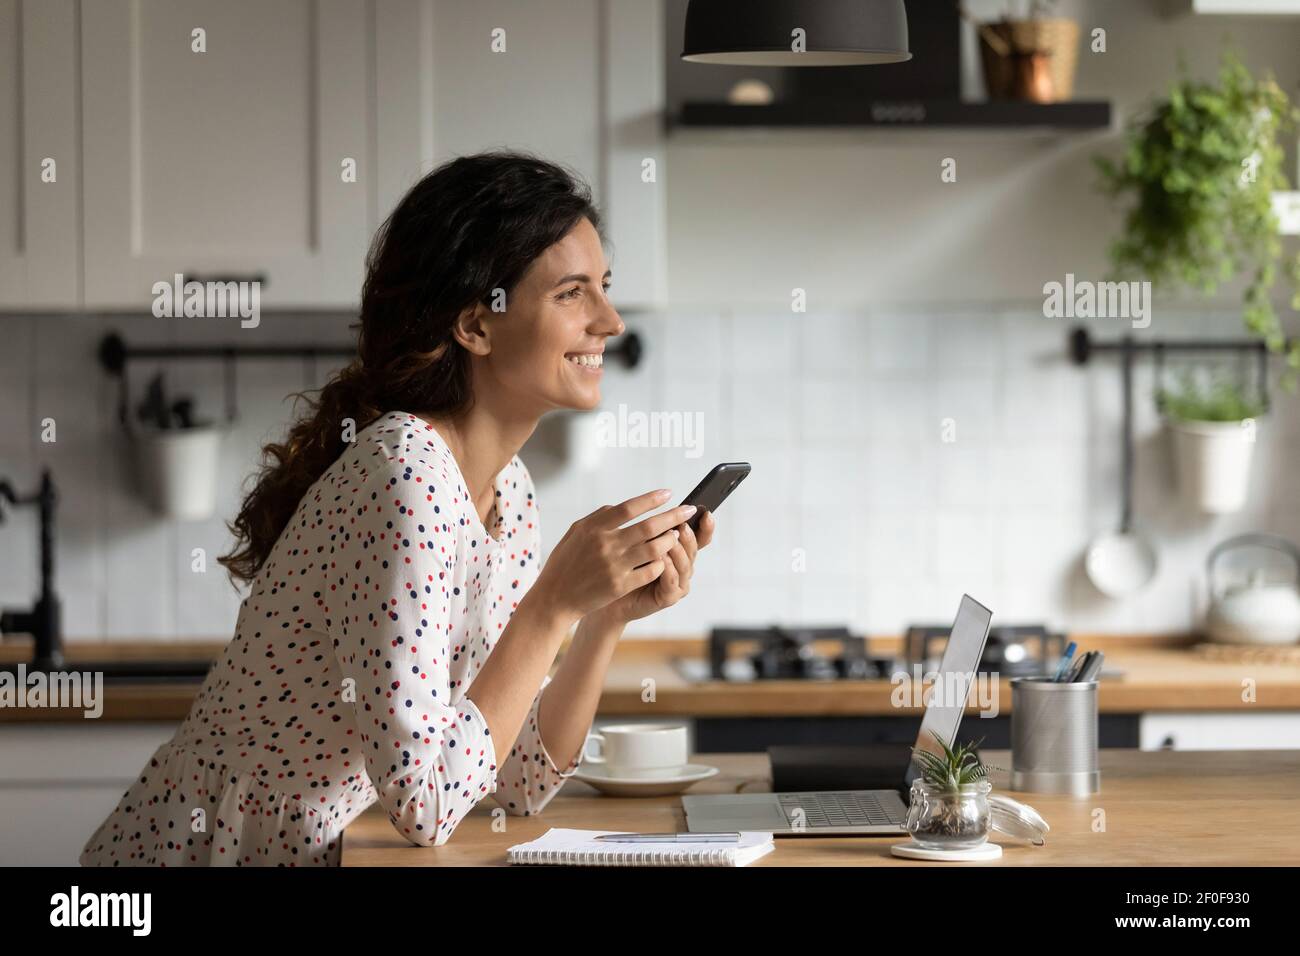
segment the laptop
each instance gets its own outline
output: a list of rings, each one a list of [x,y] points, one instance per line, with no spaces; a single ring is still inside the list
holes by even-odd
[[[918,772],[914,758],[900,768],[897,789],[705,795],[685,795],[682,800],[689,832],[770,831],[777,835],[896,834],[904,831],[910,787]],[[938,671],[942,686],[953,690],[950,694],[929,695],[916,742],[917,749],[938,750],[932,731],[951,746],[956,737],[990,627],[992,612],[969,596],[964,594]]]

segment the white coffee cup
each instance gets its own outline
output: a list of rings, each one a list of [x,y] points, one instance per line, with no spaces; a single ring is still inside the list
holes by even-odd
[[[687,727],[683,724],[623,724],[603,727],[600,731],[589,734],[583,748],[583,763],[603,766],[611,777],[641,778],[650,779],[673,777],[681,773],[688,760],[688,742]],[[593,741],[599,745],[596,753],[591,752]]]

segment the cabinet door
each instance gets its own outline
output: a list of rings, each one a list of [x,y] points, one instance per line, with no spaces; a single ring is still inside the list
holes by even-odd
[[[75,0],[0,0],[0,309],[36,309],[77,308],[81,302],[78,233],[79,156],[77,152],[77,72],[74,68],[77,36]]]
[[[279,0],[271,5],[251,0],[97,0],[81,7],[84,185],[85,303],[88,308],[136,308],[152,304],[154,282],[171,282],[176,273],[191,277],[262,277],[261,307],[351,306],[358,300],[366,245],[377,218],[370,89],[374,73],[374,6],[345,0]],[[344,162],[356,163],[356,182],[344,181]]]
[[[618,307],[637,308],[658,304],[663,296],[665,209],[662,156],[664,99],[662,57],[664,9],[661,0],[510,0],[434,0],[432,70],[435,163],[493,147],[526,149],[574,168],[586,180],[605,216],[614,278],[611,296]],[[643,175],[646,159],[654,160],[655,178],[648,183]]]
[[[601,201],[611,245],[615,281],[611,294],[617,308],[658,309],[666,303],[667,219],[664,116],[666,98],[663,47],[667,40],[664,29],[665,15],[662,0],[603,0],[603,156]]]
[[[86,720],[63,723],[10,723],[0,731],[0,829],[0,866],[75,866],[82,847],[128,789],[155,750],[175,733],[176,722],[120,722],[105,720]]]
[[[1142,750],[1247,750],[1300,749],[1300,713],[1262,711],[1257,713],[1218,712],[1196,713],[1154,712],[1142,715],[1140,726],[1140,746]]]
[[[473,0],[436,0],[433,13],[432,66],[435,163],[441,163],[457,156],[498,147],[525,149],[571,166],[597,189],[600,151],[599,0]]]

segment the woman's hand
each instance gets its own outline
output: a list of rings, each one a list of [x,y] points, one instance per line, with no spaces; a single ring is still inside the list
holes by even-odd
[[[671,492],[663,490],[640,495],[615,506],[604,506],[573,524],[553,549],[529,595],[534,601],[543,601],[558,616],[570,623],[596,610],[605,607],[654,582],[671,567],[673,581],[680,579],[677,567],[683,556],[670,557],[672,549],[682,550],[672,529],[686,520],[694,510],[680,506],[622,528],[628,522],[663,504]]]
[[[697,551],[711,543],[716,524],[712,514],[706,511],[701,515],[699,535],[694,534],[689,524],[684,522],[675,530],[679,536],[668,552],[663,573],[656,579],[627,594],[596,613],[604,620],[618,624],[645,617],[655,612],[674,605],[688,594]]]

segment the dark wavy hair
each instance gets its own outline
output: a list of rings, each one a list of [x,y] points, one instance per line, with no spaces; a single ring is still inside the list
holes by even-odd
[[[408,191],[377,233],[368,255],[358,328],[358,356],[313,396],[298,393],[306,412],[290,428],[284,441],[264,446],[262,464],[236,518],[227,525],[236,538],[231,552],[219,559],[234,581],[250,582],[260,570],[305,493],[344,451],[343,420],[352,418],[357,432],[392,409],[454,416],[472,403],[469,354],[452,337],[453,323],[464,309],[480,302],[491,308],[494,289],[511,293],[532,263],[585,217],[604,239],[601,217],[583,180],[565,167],[520,151],[492,151],[455,159],[430,172]]]

